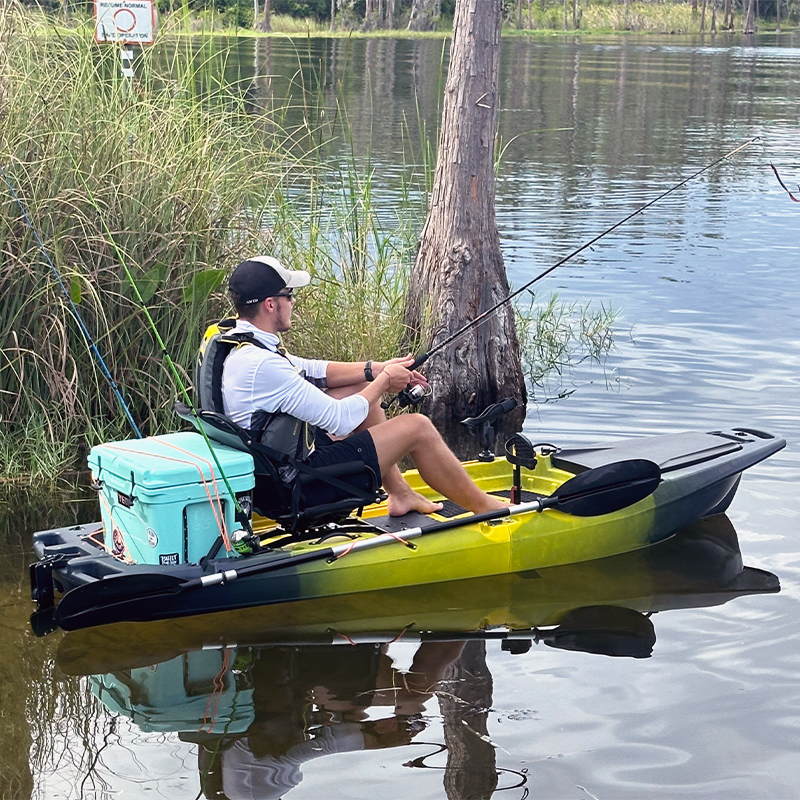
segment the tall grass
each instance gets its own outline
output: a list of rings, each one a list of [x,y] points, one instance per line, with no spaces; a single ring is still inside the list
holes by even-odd
[[[225,277],[237,262],[256,252],[271,252],[291,266],[310,270],[317,280],[302,295],[288,345],[303,354],[353,360],[394,356],[407,336],[402,322],[408,276],[423,218],[435,150],[430,131],[418,122],[422,159],[413,151],[402,191],[407,203],[395,216],[379,211],[371,171],[357,166],[357,154],[341,161],[340,142],[349,138],[347,116],[339,106],[324,114],[323,75],[314,75],[293,87],[290,103],[303,105],[302,114],[289,115],[287,107],[254,105],[260,87],[226,78],[226,49],[216,49],[213,39],[172,41],[148,49],[137,62],[135,83],[121,78],[116,48],[94,44],[89,28],[65,37],[11,4],[0,9],[0,162],[144,434],[173,430],[172,402],[178,393],[127,275],[129,271],[172,360],[190,385],[196,349],[207,322],[229,313]],[[83,464],[86,449],[96,442],[133,435],[78,328],[49,264],[8,187],[0,185],[0,479],[49,477]],[[289,116],[303,120],[295,130],[286,127]],[[561,351],[548,360],[554,370],[561,362]],[[557,306],[545,304],[545,316],[560,313]]]
[[[298,142],[314,133],[284,130],[280,108],[267,117],[247,113],[246,86],[223,82],[225,54],[208,41],[195,53],[190,42],[178,43],[171,54],[158,47],[148,50],[136,65],[137,81],[132,85],[120,76],[117,49],[95,45],[89,29],[65,38],[44,27],[37,30],[16,5],[0,10],[0,89],[3,111],[0,151],[3,166],[144,433],[158,433],[175,425],[170,406],[176,393],[122,266],[130,270],[171,357],[189,379],[198,341],[207,321],[228,311],[223,285],[228,269],[253,252],[272,252],[295,266],[307,266],[325,278],[303,305],[310,322],[323,317],[335,324],[313,327],[311,350],[380,358],[397,347],[396,322],[387,332],[381,320],[396,307],[403,288],[394,268],[404,257],[395,235],[381,235],[374,220],[369,183],[347,183],[334,204],[324,200],[318,162],[313,167],[294,156]],[[82,455],[82,449],[103,438],[131,435],[78,329],[47,263],[6,186],[0,206],[0,346],[0,474],[44,475]]]

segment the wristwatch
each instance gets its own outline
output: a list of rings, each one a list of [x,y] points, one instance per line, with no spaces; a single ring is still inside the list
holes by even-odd
[[[364,373],[366,381],[371,382],[375,379],[372,370],[372,366],[373,360],[368,360],[365,364],[364,369]]]

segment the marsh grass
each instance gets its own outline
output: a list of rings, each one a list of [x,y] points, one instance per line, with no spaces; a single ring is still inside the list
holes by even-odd
[[[530,400],[537,403],[561,399],[573,393],[574,389],[565,387],[581,364],[587,362],[603,365],[614,348],[614,324],[618,312],[603,305],[570,303],[561,301],[556,293],[542,300],[530,292],[527,306],[517,303],[517,326]]]
[[[325,162],[325,134],[306,121],[303,131],[283,128],[285,109],[272,108],[268,115],[247,113],[247,86],[224,81],[226,52],[207,39],[198,50],[188,40],[146,50],[136,65],[135,85],[120,77],[117,48],[96,46],[88,28],[68,37],[34,23],[13,4],[0,11],[0,89],[3,111],[0,153],[4,169],[144,434],[159,433],[175,426],[171,405],[178,391],[163,366],[163,358],[125,271],[129,272],[174,362],[188,385],[197,345],[207,322],[229,311],[222,284],[229,269],[252,252],[273,252],[294,266],[306,266],[322,279],[303,304],[305,320],[291,339],[307,351],[380,358],[396,349],[408,243],[398,229],[381,230],[372,200],[371,180],[347,169],[335,171]],[[87,447],[101,439],[131,436],[120,410],[72,316],[47,261],[6,186],[0,205],[0,345],[0,474],[44,477],[82,461]],[[299,86],[291,101],[309,105],[308,122],[319,99],[319,86]]]
[[[286,344],[299,353],[345,360],[391,358],[409,337],[402,324],[407,281],[424,215],[435,156],[435,133],[416,121],[417,145],[410,146],[399,207],[379,210],[371,169],[353,149],[345,106],[324,97],[325,76],[299,69],[288,100],[254,104],[254,83],[226,78],[227,50],[211,38],[162,41],[138,58],[135,84],[120,77],[117,48],[94,44],[90,27],[66,36],[10,4],[0,9],[0,161],[143,434],[171,431],[177,422],[171,407],[178,392],[144,313],[145,306],[185,384],[190,385],[197,345],[208,322],[231,313],[223,284],[232,266],[255,252],[271,252],[293,267],[308,269],[316,279],[297,304],[298,321]],[[25,476],[38,481],[84,465],[89,446],[133,435],[73,317],[48,262],[7,186],[3,189],[0,215],[0,480]],[[536,365],[528,371],[534,386],[543,380],[542,369],[564,370],[567,351],[585,338],[567,333],[566,316],[579,326],[583,315],[563,315],[554,299],[526,342],[542,339],[548,315],[555,355],[542,356],[541,345],[529,345]],[[342,157],[341,142],[350,142],[351,153]],[[291,129],[285,121],[290,118],[303,120]]]

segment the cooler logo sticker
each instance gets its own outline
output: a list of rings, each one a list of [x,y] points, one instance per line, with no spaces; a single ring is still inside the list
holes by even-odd
[[[147,535],[147,539],[148,543],[151,548],[155,548],[158,544],[158,538],[156,532],[152,528],[148,528],[146,533]]]
[[[159,555],[159,564],[166,566],[175,566],[179,565],[179,557],[178,553],[173,553],[171,554],[163,554]]]

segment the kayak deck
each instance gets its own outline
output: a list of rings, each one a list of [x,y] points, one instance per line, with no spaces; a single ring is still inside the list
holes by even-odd
[[[784,440],[759,431],[741,428],[709,433],[687,433],[610,442],[579,448],[540,448],[534,470],[522,469],[523,499],[548,497],[574,475],[629,459],[652,459],[662,468],[662,480],[652,495],[612,513],[580,518],[551,508],[541,513],[532,511],[485,522],[474,521],[469,513],[450,502],[439,514],[389,517],[385,503],[365,508],[361,517],[323,526],[300,540],[264,518],[253,518],[253,529],[265,549],[245,557],[232,552],[191,563],[166,566],[125,563],[108,551],[100,525],[80,526],[36,533],[33,538],[38,561],[32,567],[33,597],[45,606],[54,589],[65,593],[99,581],[109,586],[109,608],[99,603],[86,618],[91,625],[123,619],[142,620],[191,615],[220,610],[502,574],[593,560],[636,550],[662,540],[696,520],[724,511],[732,500],[742,472],[785,446]],[[490,462],[470,461],[464,465],[473,480],[485,491],[506,497],[513,481],[513,466],[503,458]],[[403,532],[420,527],[423,533],[448,519],[464,522],[456,527],[417,540],[350,552],[345,545],[336,558],[321,557],[331,548],[394,534],[401,541]],[[244,564],[264,571],[197,590],[183,591],[184,582],[238,568]],[[435,500],[444,499],[426,485],[415,470],[404,474],[412,488]],[[138,590],[130,594],[111,591],[129,577]]]

